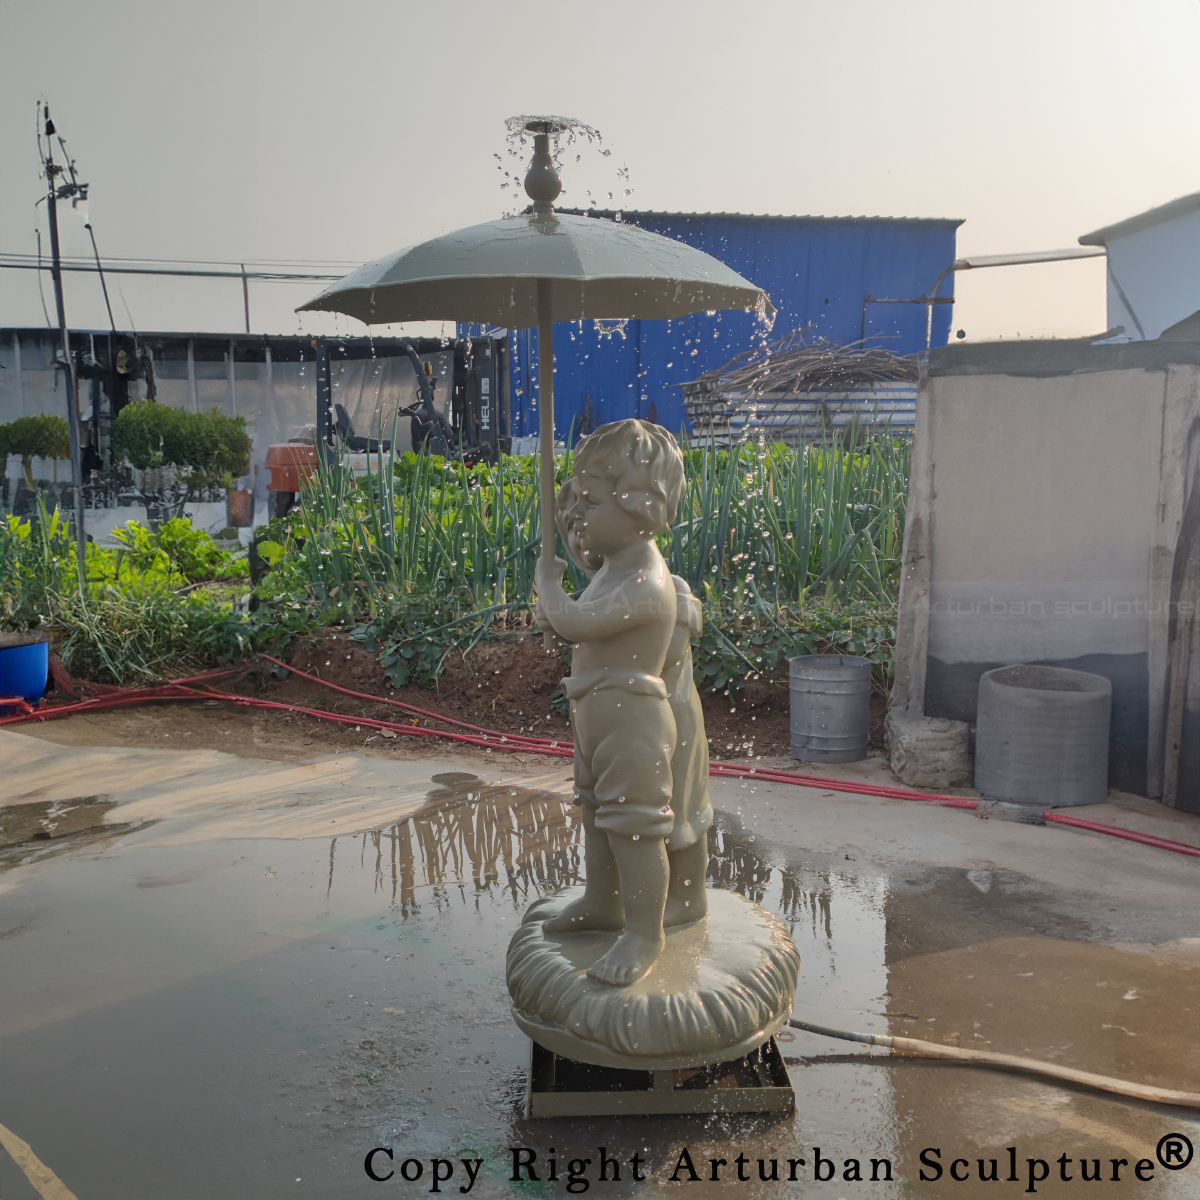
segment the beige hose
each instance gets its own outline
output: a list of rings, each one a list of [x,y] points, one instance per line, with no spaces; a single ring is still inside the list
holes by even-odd
[[[984,1051],[955,1048],[917,1039],[842,1031],[793,1019],[787,1021],[791,1027],[828,1037],[888,1048],[902,1055],[960,1062],[978,1066],[989,1066],[1063,1081],[1094,1089],[1126,1096],[1153,1103],[1200,1109],[1200,1094],[1145,1085],[1021,1057]]]

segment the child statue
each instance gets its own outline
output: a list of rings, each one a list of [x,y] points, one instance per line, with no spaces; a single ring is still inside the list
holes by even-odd
[[[584,895],[544,922],[545,931],[623,930],[614,946],[587,970],[592,979],[619,987],[645,976],[664,947],[664,928],[705,916],[706,832],[713,818],[707,790],[707,753],[702,714],[692,681],[690,637],[699,630],[699,605],[682,580],[670,575],[653,538],[671,525],[683,490],[683,459],[673,438],[658,426],[629,419],[602,427],[579,444],[573,472],[557,499],[559,523],[570,555],[593,579],[577,600],[567,596],[562,586],[563,560],[540,559],[537,569],[538,619],[573,645],[572,674],[563,681],[575,732],[575,792],[584,814],[586,874]]]

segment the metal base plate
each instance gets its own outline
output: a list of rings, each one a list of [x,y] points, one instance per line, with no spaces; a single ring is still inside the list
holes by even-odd
[[[532,1041],[525,1109],[525,1118],[726,1113],[794,1113],[795,1095],[784,1063],[773,1038],[743,1058],[702,1067],[657,1071],[622,1070],[578,1062],[558,1055]]]

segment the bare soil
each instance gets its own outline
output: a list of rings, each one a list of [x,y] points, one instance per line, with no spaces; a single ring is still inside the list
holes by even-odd
[[[374,654],[341,635],[332,634],[297,652],[291,661],[300,669],[346,688],[382,695],[507,734],[532,732],[539,736],[570,736],[568,722],[551,708],[551,698],[567,668],[561,656],[544,652],[541,637],[527,632],[505,639],[478,644],[466,659],[457,654],[448,659],[436,689],[390,687]],[[713,759],[791,755],[786,663],[771,675],[747,690],[738,704],[723,695],[701,694]],[[887,698],[876,694],[872,699],[871,747],[882,747],[882,728]],[[293,677],[273,696],[290,699],[285,689],[295,688],[298,696],[313,685]]]
[[[449,717],[507,734],[521,733],[570,740],[570,723],[552,708],[551,698],[567,668],[560,655],[544,652],[541,637],[527,632],[477,645],[466,660],[459,654],[448,659],[437,688],[391,688],[375,655],[343,634],[331,632],[300,645],[287,660],[295,667],[332,684],[360,692],[394,699],[427,711],[432,717],[404,715],[394,707],[350,697],[292,674],[280,681],[266,662],[219,686],[223,690],[351,715],[445,729],[432,715]],[[209,748],[282,761],[342,749],[404,757],[462,755],[463,745],[426,737],[392,739],[372,730],[331,723],[284,711],[238,709],[214,701],[148,705],[79,715],[68,722],[22,725],[20,730],[66,744],[168,746],[173,743],[190,749]],[[791,758],[786,667],[784,663],[772,676],[747,689],[739,704],[722,695],[701,694],[712,759]],[[880,748],[887,697],[872,695],[871,748]]]

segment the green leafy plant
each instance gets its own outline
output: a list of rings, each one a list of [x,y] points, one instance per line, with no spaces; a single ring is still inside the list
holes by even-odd
[[[88,593],[68,602],[73,566],[65,522],[54,513],[0,526],[1,620],[10,629],[57,623],[80,667],[111,679],[145,678],[157,671],[212,664],[253,648],[279,648],[324,626],[337,625],[377,651],[392,686],[436,681],[450,653],[468,654],[477,642],[531,627],[533,576],[541,535],[536,461],[531,455],[473,468],[434,456],[377,454],[368,474],[355,476],[343,457],[320,461],[298,508],[260,532],[250,552],[256,575],[249,614],[229,602],[247,572],[246,560],[228,555],[186,520],[167,521],[156,531],[130,523],[115,550],[88,546]],[[704,603],[705,629],[694,645],[695,676],[700,687],[737,698],[747,686],[779,687],[783,660],[798,654],[832,652],[867,656],[882,687],[891,659],[908,468],[908,446],[886,436],[848,448],[750,445],[685,451],[685,494],[673,527],[659,539],[672,571],[683,576]],[[162,462],[168,452],[184,457],[166,406],[136,404],[123,443],[129,461]],[[96,612],[109,615],[112,630],[124,630],[128,656],[97,622]],[[172,603],[186,610],[187,622],[166,618]],[[555,465],[560,481],[571,468],[568,454]],[[571,587],[586,583],[572,567]]]
[[[168,567],[189,583],[249,578],[247,559],[234,556],[216,546],[209,534],[193,528],[190,518],[180,517],[163,522],[154,532],[133,521],[128,522],[125,528],[113,531],[113,537],[122,544],[126,554],[142,571],[148,569],[160,555]]]
[[[447,654],[473,632],[459,616],[451,602],[430,596],[415,596],[395,605],[388,614],[354,629],[351,635],[377,651],[386,676],[393,687],[403,687],[412,681],[429,687],[436,682]]]
[[[773,679],[781,689],[787,684],[777,676],[781,666],[795,656],[814,654],[842,654],[865,658],[872,662],[874,683],[885,691],[889,683],[895,631],[895,611],[892,605],[858,601],[842,606],[828,604],[820,598],[805,605],[782,609],[769,620],[745,624],[720,621],[720,614],[706,613],[706,621],[700,637],[693,640],[694,679],[700,690],[725,693],[736,701],[749,684]]]
[[[908,446],[887,436],[850,448],[746,445],[729,450],[712,447],[685,451],[686,490],[673,527],[659,539],[669,564],[704,602],[707,627],[695,656],[701,685],[720,692],[768,675],[782,658],[823,646],[864,646],[881,664],[889,653],[892,608],[898,579],[908,468]],[[367,477],[355,477],[341,457],[319,467],[304,489],[301,506],[263,544],[276,561],[256,593],[260,604],[354,627],[379,650],[392,683],[438,676],[447,651],[495,634],[498,623],[528,622],[540,533],[536,461],[528,456],[470,470],[452,460],[407,454],[389,460],[380,454]],[[560,481],[571,468],[568,454],[555,466]],[[571,567],[571,586],[577,590],[587,582]]]
[[[237,582],[246,575],[246,563],[218,550],[204,534],[190,529],[190,522],[168,522],[158,534],[132,522],[119,534],[123,545],[116,548],[87,544],[86,585],[81,591],[76,574],[74,545],[66,518],[40,504],[33,518],[8,517],[0,525],[0,629],[17,631],[43,626],[52,632],[67,668],[82,678],[118,684],[143,683],[237,660],[248,652],[258,631],[235,607]],[[206,578],[231,580],[235,586],[192,583],[188,573]]]
[[[67,520],[56,510],[49,514],[39,496],[37,516],[32,520],[9,515],[0,524],[0,630],[21,631],[37,627],[49,615],[52,594],[59,586],[67,563],[74,569],[71,559],[74,549]]]

